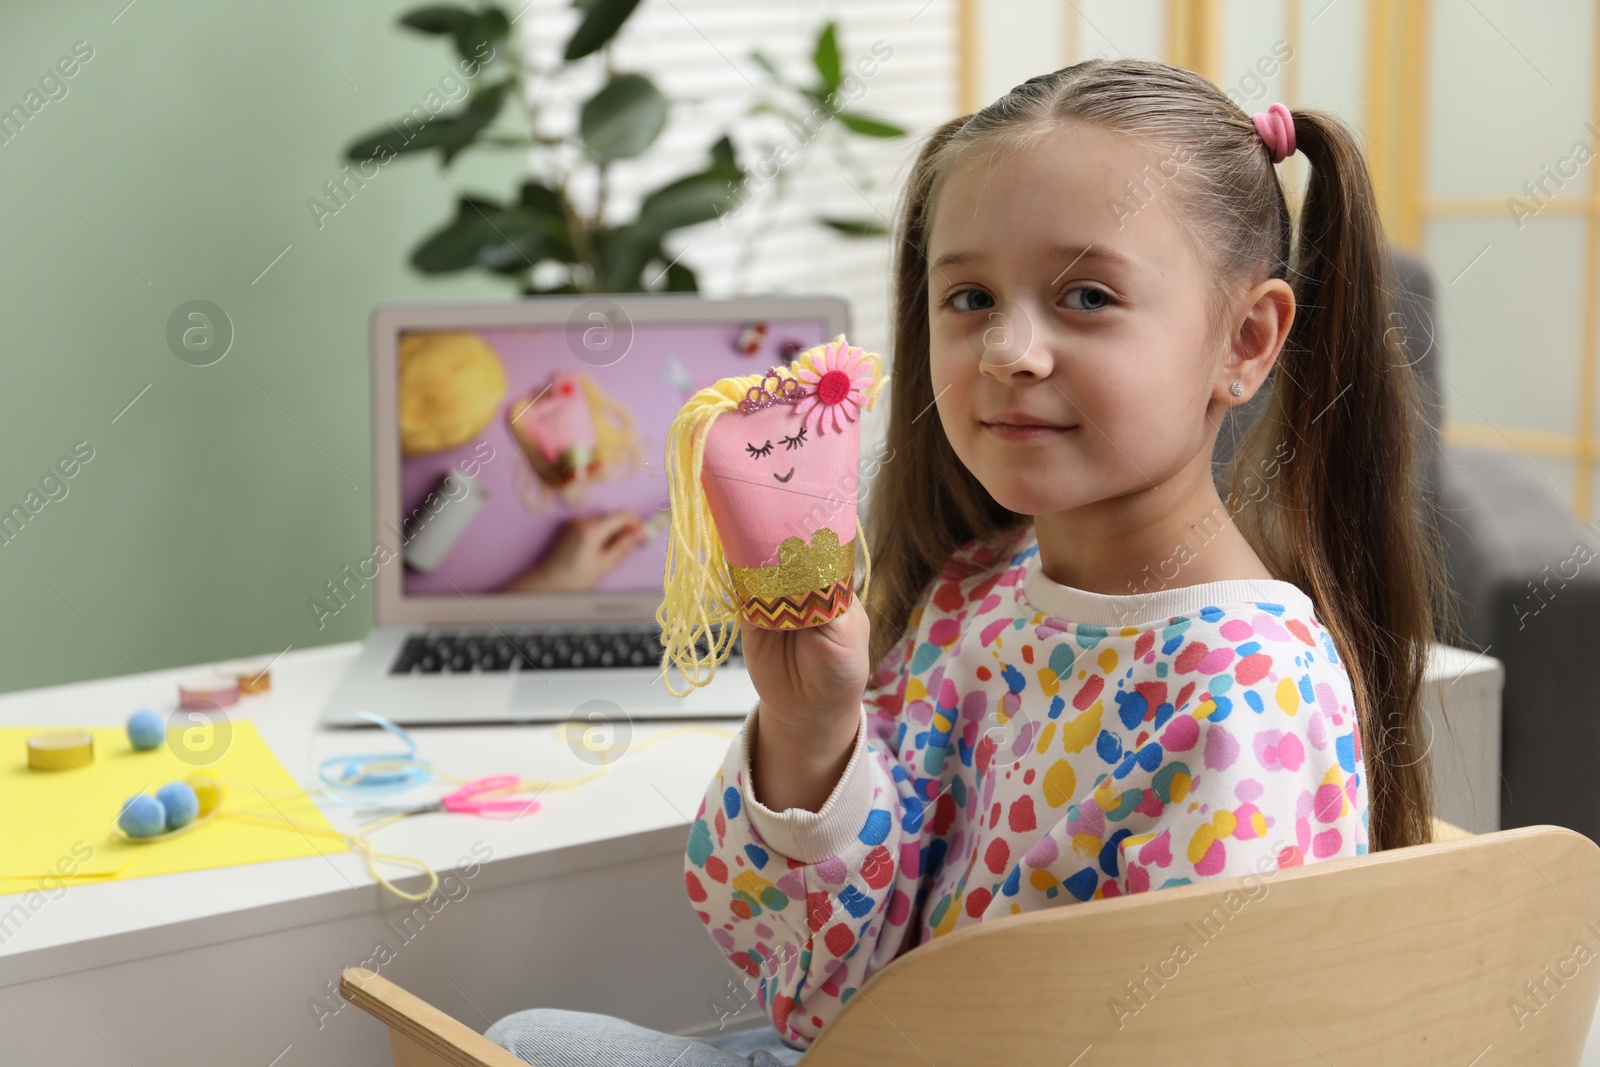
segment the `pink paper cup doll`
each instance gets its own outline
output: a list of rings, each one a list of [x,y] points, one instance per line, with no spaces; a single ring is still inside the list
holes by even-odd
[[[540,477],[551,487],[561,487],[593,475],[598,467],[596,430],[583,384],[576,376],[558,373],[541,390],[509,409],[508,416],[510,426]]]
[[[545,384],[532,390],[506,407],[508,427],[527,458],[529,475],[518,466],[518,491],[529,510],[538,510],[555,497],[576,504],[591,484],[605,479],[623,477],[638,468],[639,450],[633,416],[583,372],[555,372]]]
[[[857,545],[871,573],[857,510],[861,410],[871,410],[883,383],[880,357],[849,345],[842,334],[760,374],[723,379],[693,395],[672,422],[666,445],[671,521],[662,604],[656,615],[663,632],[663,672],[675,663],[691,685],[676,695],[711,681],[715,666],[725,659],[743,623],[778,631],[817,626],[847,611],[852,600]]]

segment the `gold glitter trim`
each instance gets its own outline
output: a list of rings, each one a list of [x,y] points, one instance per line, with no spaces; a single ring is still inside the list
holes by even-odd
[[[831,528],[823,527],[815,532],[809,545],[799,536],[789,536],[779,546],[779,565],[770,567],[728,567],[735,590],[743,601],[758,597],[771,601],[779,598],[801,596],[814,591],[826,590],[837,581],[853,581],[855,562],[855,540],[840,546],[837,535]]]

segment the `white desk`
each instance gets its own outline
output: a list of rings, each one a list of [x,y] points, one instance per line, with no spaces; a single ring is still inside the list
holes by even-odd
[[[422,857],[440,871],[457,866],[475,843],[493,856],[438,913],[401,923],[414,908],[373,884],[355,853],[73,887],[35,913],[0,946],[0,1064],[235,1064],[283,1067],[320,1063],[382,1067],[390,1063],[384,1030],[374,1021],[336,998],[329,988],[343,968],[370,959],[379,940],[394,951],[380,972],[476,1028],[520,1007],[546,1006],[608,1012],[679,1034],[716,1031],[719,1015],[737,1026],[761,1020],[755,1004],[729,1017],[743,990],[694,915],[683,892],[682,859],[689,821],[740,720],[709,723],[727,735],[687,734],[623,756],[603,779],[570,792],[546,792],[542,810],[513,822],[440,814],[411,818],[374,836],[381,850]],[[1438,732],[1430,755],[1442,780],[1440,816],[1477,832],[1497,828],[1501,670],[1497,660],[1439,647],[1429,670],[1429,686],[1448,711],[1450,730]],[[274,667],[274,691],[231,710],[251,720],[291,773],[308,785],[318,762],[329,755],[388,749],[391,739],[375,731],[315,732],[314,715],[357,649],[346,644],[288,653]],[[561,780],[591,771],[550,726],[421,728],[414,733],[435,765],[461,776],[511,772]],[[169,709],[184,668],[0,696],[0,725],[120,725],[136,706]],[[326,804],[323,811],[340,830],[359,827],[349,810]],[[634,724],[635,744],[665,724]],[[19,899],[0,896],[0,912]]]
[[[0,1064],[101,1064],[387,1065],[390,1061],[382,1026],[329,993],[342,968],[368,960],[381,939],[395,957],[378,971],[481,1030],[502,1014],[533,1005],[616,1011],[644,1025],[686,1033],[717,1026],[711,1002],[726,1001],[733,972],[704,931],[684,893],[682,868],[688,825],[741,720],[706,721],[725,736],[690,732],[621,756],[605,776],[576,790],[545,792],[540,810],[513,822],[442,813],[413,817],[373,835],[379,850],[423,858],[442,873],[477,848],[493,855],[438,911],[404,921],[414,907],[372,883],[355,852],[73,887],[32,914],[0,947]],[[275,665],[273,694],[245,699],[229,713],[251,720],[293,776],[309,785],[323,757],[396,748],[382,731],[314,731],[314,715],[355,653],[355,643],[287,653]],[[460,777],[513,772],[531,778],[566,779],[593,771],[550,726],[423,728],[413,731],[426,759]],[[0,724],[120,725],[137,706],[170,711],[182,668],[0,696]],[[357,830],[361,820],[336,804],[321,807],[340,830]],[[633,726],[634,745],[671,724],[645,723]],[[320,1019],[316,999],[343,1010]],[[0,912],[20,898],[0,896]]]

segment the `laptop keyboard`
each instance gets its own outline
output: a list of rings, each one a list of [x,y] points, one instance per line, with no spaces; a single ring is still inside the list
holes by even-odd
[[[602,629],[529,630],[502,628],[485,631],[429,630],[408,635],[390,668],[390,674],[491,673],[518,670],[548,670],[659,666],[663,652],[657,626],[635,629]],[[741,643],[736,640],[730,656],[742,656]],[[701,640],[703,654],[707,644]]]

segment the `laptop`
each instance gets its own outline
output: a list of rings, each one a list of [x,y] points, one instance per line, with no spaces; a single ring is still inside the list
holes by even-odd
[[[376,625],[323,711],[324,726],[370,725],[357,712],[376,713],[403,725],[691,718],[742,718],[759,699],[736,648],[708,684],[677,698],[662,684],[659,609],[670,515],[663,453],[670,422],[690,395],[722,377],[761,372],[849,329],[846,301],[829,296],[777,296],[710,299],[694,294],[525,297],[514,301],[380,304],[371,317],[374,460],[373,549],[329,593],[371,587]],[[673,667],[674,688],[687,685]]]

